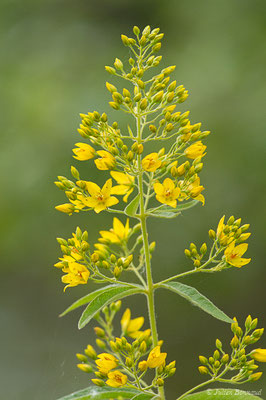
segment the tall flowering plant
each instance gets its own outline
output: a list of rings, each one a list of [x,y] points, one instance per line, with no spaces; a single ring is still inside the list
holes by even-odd
[[[78,368],[89,375],[92,383],[88,388],[62,398],[66,399],[165,399],[164,385],[166,380],[174,375],[176,362],[170,359],[162,349],[163,341],[158,339],[154,298],[155,291],[163,289],[172,291],[221,321],[231,324],[233,337],[229,346],[224,346],[220,340],[216,340],[214,353],[208,357],[200,356],[199,372],[207,378],[202,383],[179,396],[178,399],[202,399],[205,392],[191,393],[211,383],[217,382],[230,383],[235,385],[258,380],[262,373],[257,371],[255,361],[266,362],[266,349],[246,350],[247,346],[254,344],[260,339],[264,329],[257,329],[258,320],[247,316],[244,331],[235,318],[231,319],[195,288],[182,283],[182,277],[194,274],[210,274],[232,268],[240,268],[249,263],[251,259],[243,257],[247,250],[248,224],[241,224],[241,219],[221,217],[216,229],[209,230],[210,245],[204,243],[198,247],[192,243],[184,253],[192,263],[190,269],[155,283],[152,276],[151,258],[156,245],[148,237],[147,221],[152,218],[174,219],[191,208],[205,203],[200,176],[206,151],[205,140],[211,132],[201,130],[201,123],[192,123],[189,118],[189,111],[179,112],[177,106],[188,98],[187,90],[170,77],[176,66],[166,67],[152,75],[151,70],[159,65],[162,57],[156,55],[160,49],[163,35],[158,28],[152,30],[148,25],[141,33],[137,26],[133,27],[134,38],[121,35],[123,44],[130,49],[131,55],[126,66],[120,59],[116,58],[113,66],[106,66],[106,71],[112,76],[120,77],[125,87],[121,89],[106,81],[106,86],[112,98],[109,104],[113,109],[126,113],[129,118],[127,131],[121,131],[117,122],[110,123],[105,113],[101,114],[96,111],[81,115],[82,121],[78,130],[83,140],[75,144],[73,151],[75,159],[91,167],[93,161],[98,170],[102,171],[103,180],[97,183],[82,179],[77,167],[71,166],[72,180],[60,175],[55,183],[65,193],[69,201],[55,208],[69,215],[82,212],[106,212],[114,214],[112,227],[100,231],[98,241],[92,245],[88,243],[88,233],[78,227],[70,239],[57,238],[63,254],[55,265],[61,272],[65,290],[91,281],[102,286],[73,303],[62,315],[79,307],[86,306],[79,320],[79,329],[84,327],[94,318],[98,325],[95,329],[97,350],[89,344],[83,353],[77,354]],[[114,330],[113,321],[121,311],[121,298],[140,294],[146,299],[149,319],[144,329],[144,317],[133,315],[129,308],[121,312],[120,332]],[[153,152],[149,148],[149,144],[153,144]]]

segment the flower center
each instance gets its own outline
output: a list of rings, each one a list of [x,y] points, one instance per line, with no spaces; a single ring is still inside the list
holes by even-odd
[[[120,375],[116,374],[118,375],[115,375],[115,379],[118,383],[122,383],[122,379]]]

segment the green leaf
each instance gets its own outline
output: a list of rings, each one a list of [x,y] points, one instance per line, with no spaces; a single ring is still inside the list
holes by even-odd
[[[171,210],[167,211],[161,210],[157,210],[155,211],[148,214],[148,215],[153,217],[162,218],[174,218],[179,215],[180,215],[180,213],[176,213],[169,211]]]
[[[81,316],[78,324],[78,328],[81,329],[90,322],[91,319],[105,306],[112,302],[120,299],[130,295],[141,293],[143,292],[141,287],[134,288],[127,286],[123,286],[119,287],[114,288],[99,294],[96,298],[93,299],[83,312]]]
[[[129,216],[134,217],[138,209],[139,205],[140,194],[138,194],[127,206],[124,211]]]
[[[200,203],[198,200],[192,200],[187,202],[179,204],[178,204],[176,208],[171,208],[168,206],[164,206],[160,209],[164,210],[168,210],[172,212],[180,212],[193,207]]]
[[[218,308],[206,297],[199,292],[193,287],[177,282],[167,282],[169,283],[159,285],[178,294],[183,297],[189,301],[194,305],[197,306],[207,313],[220,320],[229,323],[233,323],[234,321]]]
[[[99,289],[95,291],[88,294],[81,298],[76,301],[70,306],[62,313],[60,314],[60,318],[61,317],[72,311],[81,306],[90,302],[100,294],[102,293],[110,290],[117,287],[126,287],[120,284],[112,284]]]
[[[157,394],[154,398],[153,396],[155,395],[152,395],[144,393],[140,393],[131,398],[133,400],[147,400],[158,399],[158,398]]]
[[[235,389],[210,389],[205,391],[194,394],[189,395],[185,397],[184,396],[184,400],[262,400],[261,398],[249,393]]]
[[[118,388],[104,387],[100,387],[94,386],[96,387],[89,387],[85,389],[81,390],[69,395],[67,395],[57,400],[108,400],[111,398],[115,398],[121,396],[125,399],[129,399],[148,400],[153,398],[155,394],[141,393],[136,389],[126,388]],[[136,397],[136,395],[139,396],[141,397]]]

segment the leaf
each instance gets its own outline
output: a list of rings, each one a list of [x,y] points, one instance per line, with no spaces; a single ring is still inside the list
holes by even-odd
[[[140,194],[138,194],[127,206],[124,211],[128,216],[134,217],[138,209],[139,205]]]
[[[167,282],[169,283],[159,285],[178,294],[183,297],[189,301],[194,305],[197,306],[207,313],[220,320],[229,323],[233,323],[234,321],[218,308],[206,297],[199,292],[193,287],[177,282]]]
[[[91,319],[106,305],[112,302],[133,294],[142,293],[141,287],[134,288],[127,286],[123,286],[119,287],[116,287],[107,291],[100,293],[97,297],[93,299],[83,312],[81,316],[78,324],[78,328],[81,329],[90,322]]]
[[[90,302],[96,297],[100,294],[104,292],[108,291],[116,287],[126,287],[119,284],[112,284],[99,289],[95,291],[88,294],[81,298],[76,301],[70,306],[62,313],[60,314],[60,318],[61,317],[72,311],[81,306]]]
[[[180,215],[180,213],[176,213],[169,211],[171,210],[167,211],[161,210],[157,210],[155,211],[148,214],[148,215],[153,217],[162,218],[174,218],[179,215]]]
[[[121,396],[125,399],[129,399],[148,400],[153,398],[155,394],[141,393],[136,389],[126,388],[121,388],[101,387],[93,386],[62,397],[59,400],[108,400],[111,398],[116,398]],[[136,395],[139,396],[140,397],[136,397]]]
[[[140,393],[131,398],[133,400],[143,400],[158,399],[158,396],[153,397],[154,395],[152,394]]]
[[[169,210],[173,212],[179,212],[193,207],[200,203],[198,200],[192,200],[187,202],[179,204],[178,204],[176,208],[172,208],[165,206],[162,207],[162,210]]]
[[[184,400],[214,400],[212,399],[219,400],[262,400],[261,398],[253,395],[249,393],[235,389],[210,389],[205,391],[190,395],[184,397]]]

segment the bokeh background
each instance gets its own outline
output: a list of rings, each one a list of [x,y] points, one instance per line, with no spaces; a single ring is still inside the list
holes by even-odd
[[[150,237],[158,243],[153,260],[155,281],[189,267],[182,250],[192,241],[199,244],[208,239],[208,228],[215,227],[222,214],[240,216],[251,225],[252,234],[248,254],[253,260],[250,266],[208,276],[201,276],[183,280],[207,295],[226,312],[242,321],[249,313],[260,318],[261,326],[266,326],[265,307],[265,139],[266,121],[265,104],[266,82],[266,2],[262,0],[185,0],[93,0],[0,0],[1,90],[1,198],[0,331],[1,355],[0,359],[1,397],[10,400],[52,400],[88,385],[88,376],[76,369],[75,353],[94,341],[92,327],[77,331],[78,311],[60,320],[58,314],[87,290],[84,286],[71,289],[64,294],[59,272],[53,266],[60,254],[55,237],[70,237],[77,224],[88,230],[91,242],[96,241],[98,229],[111,227],[111,215],[104,213],[69,217],[54,210],[55,205],[65,202],[65,196],[52,184],[57,175],[70,175],[70,165],[77,165],[71,154],[72,145],[81,139],[76,131],[79,121],[79,112],[108,110],[109,93],[105,90],[105,81],[110,79],[103,66],[110,65],[116,56],[126,61],[129,52],[120,41],[120,33],[130,34],[133,25],[159,27],[166,34],[162,51],[164,64],[177,65],[175,76],[191,93],[185,107],[191,110],[191,121],[202,121],[205,128],[214,132],[208,139],[208,152],[201,178],[205,186],[206,206],[190,210],[176,220],[150,223]],[[158,292],[156,298],[159,331],[170,359],[177,359],[177,374],[168,382],[167,391],[169,400],[203,380],[197,372],[197,355],[212,352],[216,337],[230,340],[230,327],[210,317],[171,293]],[[125,300],[123,305],[133,305],[135,316],[141,315],[145,306],[143,299]],[[84,179],[96,179],[97,170],[88,163],[83,168]],[[244,386],[248,390],[262,390],[266,396],[265,378],[255,384]],[[126,127],[125,117],[109,109],[110,120],[118,120]],[[260,347],[266,347],[265,338]]]

